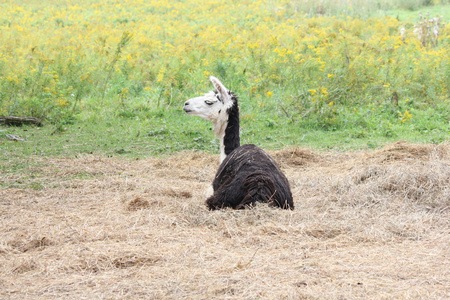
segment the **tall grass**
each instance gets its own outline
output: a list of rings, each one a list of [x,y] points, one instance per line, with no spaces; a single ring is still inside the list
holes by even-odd
[[[383,14],[388,10],[403,9],[412,11],[417,10],[423,7],[430,6],[437,4],[450,4],[450,0],[380,0],[376,1],[366,0],[316,0],[292,0],[289,5],[295,10],[306,13],[310,16],[320,15],[335,16],[343,15],[348,16],[357,16],[365,18],[370,17],[375,17]]]
[[[83,0],[77,3],[45,0],[40,2],[20,1],[2,3],[0,21],[0,115],[23,115],[44,118],[51,122],[71,122],[78,116],[105,113],[129,118],[155,109],[177,109],[186,98],[206,89],[208,75],[215,74],[239,94],[246,105],[262,113],[270,111],[293,122],[304,122],[326,128],[335,129],[346,124],[362,125],[384,119],[387,127],[390,122],[406,123],[419,117],[424,109],[436,109],[440,112],[448,105],[450,80],[449,73],[450,26],[444,24],[441,28],[437,47],[424,47],[414,33],[414,22],[387,17],[368,18],[373,10],[399,7],[407,1],[280,1],[232,1],[222,4],[207,0],[185,1],[148,1],[128,0],[121,2]]]

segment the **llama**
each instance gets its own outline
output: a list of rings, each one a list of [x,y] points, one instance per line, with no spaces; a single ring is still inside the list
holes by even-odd
[[[188,114],[201,117],[212,122],[214,134],[220,139],[220,165],[213,182],[213,195],[207,198],[206,203],[210,210],[220,209],[226,207],[230,207],[234,209],[242,209],[260,202],[269,203],[269,205],[286,209],[294,209],[293,199],[288,180],[273,159],[263,150],[252,144],[240,146],[240,134],[238,98],[230,91],[216,78],[211,75],[210,79],[216,90],[199,97],[193,98],[185,102],[183,110]]]

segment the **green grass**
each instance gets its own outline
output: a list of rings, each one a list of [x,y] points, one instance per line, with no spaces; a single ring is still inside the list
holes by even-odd
[[[3,150],[0,159],[6,161],[12,157],[43,156],[53,156],[72,157],[82,154],[88,154],[137,158],[151,156],[158,156],[186,150],[205,151],[211,153],[218,153],[218,141],[213,137],[212,124],[200,118],[188,116],[183,111],[179,109],[171,109],[148,113],[133,113],[130,118],[111,117],[113,118],[98,117],[92,120],[77,120],[72,124],[47,125],[43,127],[3,127],[0,136],[0,145]],[[380,147],[386,144],[400,139],[418,143],[440,143],[450,138],[449,113],[445,107],[417,111],[410,109],[414,117],[403,124],[398,116],[396,107],[387,107],[391,112],[376,112],[370,107],[360,108],[358,112],[342,112],[342,122],[326,127],[321,127],[311,120],[291,120],[292,116],[286,117],[286,111],[276,107],[262,109],[256,113],[249,100],[241,99],[241,135],[242,143],[253,143],[267,149],[279,149],[294,145],[319,149],[333,149],[342,150]],[[6,134],[13,134],[25,138],[25,141],[12,141],[6,138]]]
[[[424,17],[428,15],[432,18],[439,17],[446,21],[450,20],[450,5],[445,5],[441,4],[439,5],[427,6],[418,8],[414,10],[406,9],[394,9],[386,11],[380,14],[383,15],[388,16],[396,18],[401,21],[407,21],[416,22],[419,18],[418,16],[421,12]]]
[[[33,4],[23,1],[20,9],[7,4],[1,4],[17,21],[11,23],[8,15],[0,16],[0,24],[5,32],[0,49],[0,115],[36,116],[44,119],[44,127],[0,127],[0,172],[4,174],[25,172],[32,188],[39,189],[43,184],[33,182],[33,157],[75,157],[81,155],[97,155],[136,159],[152,156],[162,156],[185,150],[218,153],[218,141],[213,137],[212,124],[199,118],[186,116],[181,108],[186,99],[200,95],[212,89],[207,79],[210,74],[217,76],[240,97],[242,143],[253,143],[265,149],[279,149],[292,146],[339,150],[377,148],[394,141],[404,140],[416,143],[441,143],[450,139],[449,68],[448,47],[450,41],[449,26],[442,27],[439,43],[436,47],[422,47],[413,33],[413,23],[417,22],[419,11],[450,20],[450,3],[441,1],[439,5],[419,6],[427,1],[396,1],[386,6],[364,0],[366,13],[359,9],[357,1],[351,1],[350,10],[345,2],[328,1],[327,10],[316,1],[288,1],[279,6],[269,1],[249,2],[234,2],[229,5],[235,26],[230,26],[228,17],[218,14],[211,15],[201,2],[180,1],[176,6],[165,2],[148,2],[145,7],[153,14],[151,20],[164,27],[156,31],[154,24],[142,21],[150,13],[131,0],[121,5],[105,6],[105,11],[99,10],[95,1],[83,0],[83,9],[50,0]],[[53,7],[70,20],[67,24],[61,18],[46,22],[54,13],[47,7]],[[22,136],[26,141],[10,141],[5,134]],[[406,26],[407,32],[404,40],[400,39],[400,26]],[[220,11],[220,6],[210,2],[211,8]],[[391,99],[398,94],[398,104]],[[128,20],[125,15],[137,16]]]

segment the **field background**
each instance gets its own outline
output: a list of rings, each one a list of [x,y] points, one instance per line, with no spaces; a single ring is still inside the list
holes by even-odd
[[[450,295],[450,108],[450,5],[449,1],[413,0],[383,1],[352,0],[290,1],[138,1],[82,1],[25,0],[0,2],[0,116],[30,116],[42,119],[44,127],[0,125],[0,298],[13,299],[59,298],[118,299],[150,298],[233,299],[391,299],[440,299]],[[187,116],[181,109],[186,100],[212,90],[208,77],[214,75],[239,96],[241,111],[241,136],[243,143],[254,143],[271,152],[291,182],[296,211],[283,211],[260,205],[251,210],[209,212],[204,205],[205,193],[218,166],[218,142],[213,136],[211,124],[201,119]]]
[[[0,115],[41,117],[47,126],[25,132],[11,128],[6,128],[4,134],[13,134],[27,139],[28,143],[12,144],[0,139],[1,145],[9,151],[28,154],[59,155],[72,155],[80,152],[138,157],[144,155],[157,155],[192,149],[217,153],[218,144],[212,137],[210,124],[200,119],[186,117],[181,109],[185,100],[213,89],[207,78],[213,74],[239,96],[242,115],[242,138],[245,143],[257,143],[267,149],[282,149],[289,145],[303,145],[316,148],[334,148],[347,149],[376,148],[401,139],[413,142],[441,143],[449,138],[450,34],[450,4],[445,0],[433,5],[430,1],[407,0],[403,1],[233,1],[222,4],[211,1],[96,1],[3,1],[0,5]],[[424,20],[439,17],[438,40],[432,40],[432,34],[419,38],[414,32],[415,28],[425,26]]]

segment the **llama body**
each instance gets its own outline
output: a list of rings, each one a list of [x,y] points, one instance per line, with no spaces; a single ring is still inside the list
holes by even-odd
[[[206,204],[211,210],[229,207],[236,209],[240,209],[253,205],[257,202],[261,202],[287,209],[294,209],[292,194],[290,190],[289,182],[276,163],[266,152],[254,145],[246,145],[240,146],[239,123],[239,109],[237,97],[230,91],[216,78],[211,75],[210,79],[217,91],[210,92],[201,97],[197,97],[186,101],[183,109],[188,114],[198,116],[213,122],[215,135],[220,139],[221,163],[213,182],[213,195],[207,199]]]
[[[277,206],[283,208],[294,208],[292,197],[288,181],[273,159],[266,152],[254,145],[248,144],[237,148],[229,154],[221,164],[213,182],[214,194],[208,198],[206,202],[208,207],[213,210],[224,207],[231,207],[235,209],[239,209],[254,205],[258,202],[262,202],[269,203],[270,206]]]

